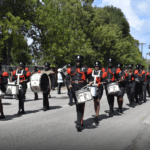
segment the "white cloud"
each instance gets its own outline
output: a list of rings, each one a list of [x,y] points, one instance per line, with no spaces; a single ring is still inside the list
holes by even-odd
[[[142,12],[146,12],[148,8],[148,5],[146,1],[142,1],[144,2],[138,2],[137,4],[137,8]]]
[[[131,0],[102,0],[102,3],[96,6],[103,7],[107,5],[113,5],[113,6],[121,9],[128,21],[130,25],[130,30],[131,35],[141,43],[146,43],[144,46],[144,53],[143,55],[149,51],[148,46],[149,44],[150,46],[150,0],[144,0],[146,1],[140,0]]]
[[[142,29],[142,25],[144,24],[144,20],[143,19],[141,20],[138,15],[136,15],[131,6],[131,0],[112,0],[114,1],[110,0],[102,0],[102,4],[105,5],[112,5],[118,8],[120,8],[125,15],[130,25],[130,26],[134,28],[138,31]]]

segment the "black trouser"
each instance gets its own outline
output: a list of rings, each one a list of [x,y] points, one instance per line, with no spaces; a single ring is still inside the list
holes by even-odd
[[[150,89],[149,85],[150,83],[148,83],[147,86],[147,91],[150,98]]]
[[[82,123],[83,119],[84,111],[85,103],[77,104],[77,101],[74,91],[72,91],[72,95],[75,101],[76,105],[77,119],[77,125],[81,126],[83,122]]]
[[[18,94],[19,102],[19,112],[22,110],[24,113],[24,100],[25,96],[26,88],[21,88],[19,91],[19,96]]]
[[[131,87],[126,86],[126,90],[128,99],[129,99],[129,103],[132,105],[134,103],[134,99],[135,87],[133,86],[129,86]]]
[[[61,87],[63,83],[58,83],[58,86],[57,93],[60,93]]]
[[[38,99],[38,94],[36,93],[34,93],[36,99],[37,97]]]
[[[70,89],[68,84],[66,83],[67,88],[69,97],[70,104],[72,101],[72,93]]]
[[[142,86],[142,84],[136,83],[135,90],[135,96],[136,102],[141,102],[142,98],[143,91]]]
[[[107,93],[107,98],[109,106],[110,112],[111,113],[113,113],[114,103],[114,95],[108,95]]]
[[[143,89],[143,100],[146,101],[146,91],[148,83],[149,82],[144,82],[142,87]]]
[[[48,98],[49,92],[51,90],[49,90],[45,93],[43,93],[43,108],[49,108],[49,102]]]

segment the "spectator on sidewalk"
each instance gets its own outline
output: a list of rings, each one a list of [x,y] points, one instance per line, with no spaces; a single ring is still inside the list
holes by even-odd
[[[57,90],[57,94],[61,94],[61,87],[63,83],[62,69],[60,68],[58,69],[57,80],[58,86]]]

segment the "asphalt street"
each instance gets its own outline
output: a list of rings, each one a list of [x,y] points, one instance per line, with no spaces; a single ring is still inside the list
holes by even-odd
[[[108,116],[108,111],[109,109],[105,93],[105,90],[102,98],[100,102],[100,106],[99,125],[95,125],[94,120],[95,113],[94,110],[94,105],[93,101],[87,102],[85,106],[84,121],[84,127],[82,132],[77,132],[75,127],[76,115],[76,109],[75,105],[71,106],[68,105],[69,100],[66,90],[62,90],[62,94],[57,95],[57,90],[51,92],[52,98],[49,98],[50,110],[44,112],[42,109],[43,102],[42,99],[42,93],[39,93],[39,100],[34,101],[34,95],[32,91],[28,89],[26,96],[25,108],[26,114],[17,116],[18,108],[18,100],[9,97],[5,97],[2,101],[4,109],[4,113],[7,119],[0,120],[0,150],[44,150],[48,149],[53,150],[64,150],[95,150],[99,149],[104,150],[143,150],[150,149],[150,98],[147,97],[147,102],[140,105],[137,104],[135,108],[130,108],[128,105],[128,100],[125,94],[124,99],[123,114],[119,114],[117,111],[117,102],[115,97],[115,108],[114,106],[115,113],[114,117],[110,118]]]

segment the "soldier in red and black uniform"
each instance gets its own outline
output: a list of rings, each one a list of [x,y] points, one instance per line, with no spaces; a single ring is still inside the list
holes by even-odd
[[[6,87],[4,86],[8,83],[8,79],[7,81],[8,77],[8,73],[3,71],[1,71],[2,67],[0,63],[0,90],[4,93],[6,91]],[[1,114],[0,119],[4,119],[5,117],[3,112],[3,108],[1,98],[0,101],[0,112]]]
[[[137,65],[136,68],[137,70],[134,71],[134,74],[138,75],[137,76],[135,79],[136,84],[135,87],[136,87],[135,90],[135,95],[136,103],[139,103],[140,106],[141,104],[143,91],[142,86],[145,79],[145,72],[144,72],[140,69],[142,69],[142,66],[141,65]]]
[[[88,77],[90,82],[91,78],[92,69],[87,67],[83,66],[83,63],[84,57],[80,55],[76,55],[75,58],[76,62],[76,66],[72,67],[73,68],[68,68],[67,71],[68,75],[70,75],[72,81],[70,83],[70,80],[68,81],[70,84],[69,88],[70,87],[71,88],[73,97],[75,101],[76,105],[77,117],[77,122],[76,127],[78,131],[82,131],[83,121],[84,109],[85,103],[77,104],[77,99],[75,95],[75,91],[79,90],[86,85],[86,80]]]
[[[25,66],[25,63],[22,62],[21,61],[19,66],[18,69],[13,71],[13,76],[12,81],[15,81],[15,79],[17,83],[17,74],[21,74],[20,77],[20,83],[19,83],[21,87],[19,90],[19,96],[18,94],[19,103],[19,107],[18,114],[23,114],[25,113],[24,108],[24,100],[27,87],[27,84],[30,80],[31,73],[28,71],[28,72],[24,70]],[[22,74],[20,73],[23,72]]]
[[[144,69],[144,66],[142,66],[142,74],[145,74],[145,77],[142,88],[143,88],[143,101],[146,102],[146,93],[148,82],[148,78],[149,72],[146,73]]]
[[[117,99],[118,105],[119,107],[117,111],[121,113],[123,113],[122,108],[123,102],[123,98],[125,91],[126,86],[126,82],[125,81],[127,80],[125,80],[127,77],[128,76],[126,72],[122,70],[123,64],[117,64],[117,65],[116,69],[117,67],[116,73],[116,80],[120,82],[118,82],[120,90],[120,91],[117,95]]]
[[[24,62],[24,66],[23,69],[28,73],[26,74],[31,74],[31,72],[30,72],[28,67],[26,67],[26,63],[24,61],[23,64]],[[26,96],[24,97],[24,103],[26,99]],[[27,89],[26,88],[25,95],[26,95]]]
[[[105,68],[105,71],[103,73],[103,77],[101,78],[104,78],[106,82],[105,87],[107,98],[110,110],[109,111],[109,116],[112,117],[113,117],[114,113],[114,109],[113,111],[114,105],[114,96],[116,95],[110,95],[108,94],[107,85],[110,83],[112,83],[116,81],[116,68],[113,67],[113,59],[111,58],[109,58],[107,62],[108,62],[108,68]]]
[[[103,93],[103,85],[99,83],[103,82],[102,81],[102,73],[103,73],[100,69],[100,65],[101,65],[100,61],[95,61],[94,64],[95,70],[92,71],[92,80],[90,81],[94,81],[95,79],[97,85],[97,89],[95,89],[97,94],[94,96],[93,95],[94,101],[94,106],[96,115],[94,119],[95,123],[98,124],[99,122],[99,117],[98,119],[99,115],[100,105],[100,101],[102,97]]]
[[[134,106],[134,101],[135,87],[135,78],[138,76],[134,74],[133,68],[133,64],[129,64],[128,68],[129,67],[128,71],[126,71],[127,75],[126,82],[126,88],[127,96],[129,100],[130,106],[131,107],[133,108]]]
[[[148,79],[147,89],[149,97],[150,97],[150,65],[149,67],[149,71],[148,74],[149,72]]]
[[[69,87],[70,83],[70,75],[68,73],[66,76],[66,84],[68,92],[69,99],[69,103],[68,103],[71,107],[73,104],[73,100],[72,93]],[[68,69],[72,67],[72,64],[70,63],[67,64]]]

